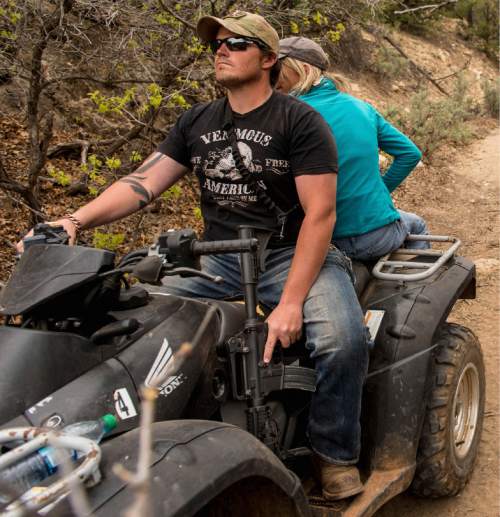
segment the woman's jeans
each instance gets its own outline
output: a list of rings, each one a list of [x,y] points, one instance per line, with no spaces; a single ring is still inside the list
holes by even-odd
[[[313,449],[326,460],[338,464],[355,464],[358,460],[360,449],[360,417],[362,389],[368,366],[368,340],[362,312],[353,287],[350,261],[340,252],[332,247],[319,274],[304,303],[303,314],[305,329],[306,346],[315,362],[317,377],[316,391],[312,397],[309,419],[308,434]],[[201,256],[202,269],[208,273],[222,276],[225,280],[220,285],[201,278],[164,277],[164,286],[157,288],[159,292],[182,296],[224,299],[242,295],[239,254]],[[288,247],[269,251],[266,261],[266,272],[259,274],[258,291],[259,301],[270,308],[275,307],[279,302],[294,254],[295,248]]]
[[[385,255],[403,246],[409,249],[427,249],[431,246],[428,241],[405,241],[408,234],[427,235],[428,231],[426,224],[423,218],[415,214],[398,210],[401,219],[370,232],[353,237],[340,238],[334,240],[334,244],[350,258],[356,260],[365,261],[376,260]]]

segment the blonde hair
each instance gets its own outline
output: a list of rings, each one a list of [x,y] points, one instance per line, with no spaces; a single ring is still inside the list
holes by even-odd
[[[299,78],[297,82],[292,88],[290,92],[293,95],[298,96],[306,93],[314,86],[320,83],[321,78],[326,77],[331,80],[339,90],[348,91],[349,89],[347,81],[342,77],[338,75],[323,71],[317,67],[293,58],[287,57],[282,60],[282,72],[284,74],[283,67],[287,67],[289,68],[298,74]]]

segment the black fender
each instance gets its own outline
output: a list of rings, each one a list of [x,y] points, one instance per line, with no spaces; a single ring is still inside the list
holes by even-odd
[[[175,517],[194,515],[229,488],[247,482],[250,490],[256,478],[262,480],[272,488],[283,495],[292,503],[296,516],[310,516],[307,500],[299,480],[272,452],[252,435],[238,427],[220,422],[200,420],[179,420],[153,423],[153,439],[151,463],[151,486],[152,516]],[[136,470],[140,430],[136,429],[105,442],[102,446],[103,458],[101,462],[102,482],[87,492],[90,504],[95,516],[117,515],[130,506],[135,494],[122,480],[112,473],[114,463],[120,463],[129,470]],[[64,515],[60,508],[54,515]]]
[[[0,425],[17,416],[78,376],[100,364],[103,360],[101,350],[83,337],[65,332],[51,332],[14,327],[0,326],[0,382],[2,398],[0,400]]]
[[[429,368],[438,330],[444,322],[457,299],[473,290],[475,283],[475,268],[473,262],[461,257],[456,257],[431,277],[422,281],[407,283],[383,280],[372,280],[361,300],[364,309],[376,309],[386,311],[370,357],[370,367],[364,391],[362,419],[363,437],[363,450],[368,452],[364,459],[371,470],[386,470],[414,465],[422,426],[429,383]]]

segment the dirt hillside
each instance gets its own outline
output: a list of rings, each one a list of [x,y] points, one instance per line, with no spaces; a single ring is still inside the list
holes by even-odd
[[[419,211],[427,220],[433,233],[457,235],[463,243],[459,253],[475,260],[478,276],[476,300],[460,300],[449,320],[464,324],[473,330],[481,342],[486,368],[487,383],[485,420],[478,460],[471,480],[462,493],[456,497],[437,500],[426,500],[403,494],[386,505],[377,513],[377,517],[421,517],[425,516],[454,517],[496,517],[500,515],[499,490],[499,389],[499,341],[500,329],[499,278],[500,270],[499,247],[500,135],[498,127],[484,138],[467,147],[449,153],[450,182],[433,194],[431,203],[422,205]],[[404,208],[404,197],[399,205]]]

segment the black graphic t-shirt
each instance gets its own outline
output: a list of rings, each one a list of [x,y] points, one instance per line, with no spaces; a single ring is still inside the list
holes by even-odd
[[[284,230],[284,238],[272,237],[272,246],[286,246],[296,242],[304,214],[301,208],[293,177],[305,174],[337,173],[337,156],[335,144],[330,129],[319,114],[306,104],[290,96],[274,92],[267,102],[254,110],[243,115],[232,113],[240,153],[246,167],[278,207],[285,212],[290,211]],[[193,170],[198,177],[201,191],[201,208],[204,220],[206,240],[235,239],[238,224],[250,224],[279,231],[276,214],[257,201],[255,186],[246,182],[236,167],[227,133],[224,129],[229,111],[226,99],[220,99],[210,103],[197,105],[182,115],[157,150]]]

